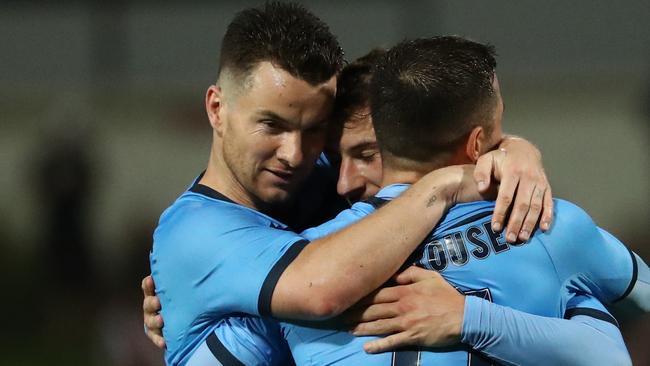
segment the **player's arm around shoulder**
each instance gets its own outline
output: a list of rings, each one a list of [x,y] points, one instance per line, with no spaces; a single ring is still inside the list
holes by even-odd
[[[375,212],[345,228],[307,245],[281,275],[274,289],[272,300],[272,314],[280,318],[314,320],[331,318],[340,314],[363,297],[380,286],[392,276],[442,217],[447,208],[454,203],[481,199],[472,177],[473,166],[457,166],[444,168],[428,174],[410,187],[406,192]]]

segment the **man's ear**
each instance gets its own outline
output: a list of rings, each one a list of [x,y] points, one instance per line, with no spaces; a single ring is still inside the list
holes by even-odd
[[[482,126],[478,126],[473,128],[469,135],[465,149],[465,152],[467,156],[472,162],[476,162],[481,155],[485,148],[485,131]]]
[[[220,136],[222,136],[224,125],[223,127],[224,111],[224,100],[222,90],[219,86],[215,85],[211,85],[208,89],[206,93],[205,100],[205,106],[207,115],[211,125],[214,131]]]

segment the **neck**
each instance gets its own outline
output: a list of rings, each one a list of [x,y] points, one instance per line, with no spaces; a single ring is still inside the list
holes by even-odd
[[[206,171],[199,183],[215,190],[237,203],[256,210],[261,210],[260,204],[256,204],[254,199],[248,194],[238,181],[225,161],[221,152],[217,141],[214,141],[212,147]]]
[[[393,184],[413,184],[426,174],[421,172],[396,169],[385,166],[383,169],[383,174],[381,184],[382,188],[383,187]]]
[[[384,159],[383,164],[382,187],[383,187],[393,184],[412,184],[416,182],[424,176],[433,171],[448,166],[460,164],[467,164],[472,162],[465,159],[459,158],[455,155],[451,155],[442,164],[438,159],[428,162],[420,162],[410,161],[406,164],[395,162],[391,162],[390,159]]]

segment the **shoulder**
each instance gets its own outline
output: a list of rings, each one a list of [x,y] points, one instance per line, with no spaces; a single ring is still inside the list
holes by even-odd
[[[256,211],[240,205],[230,202],[206,197],[202,195],[190,192],[186,192],[170,207],[181,213],[188,218],[195,218],[199,216],[208,220],[218,218],[224,219],[231,218],[236,218],[239,220],[246,220],[259,221],[264,218],[269,221],[264,215]]]
[[[272,220],[260,213],[248,208],[228,202],[203,197],[190,192],[183,195],[171,206],[162,214],[159,224],[159,228],[176,228],[191,227],[192,230],[201,229],[209,229],[213,231],[226,230],[238,227],[253,225],[259,225],[270,226]]]
[[[352,207],[342,211],[334,218],[318,226],[305,230],[301,235],[310,240],[314,240],[325,236],[340,230],[348,226],[366,216],[374,211],[374,209],[370,204],[363,202],[357,202]]]
[[[263,236],[267,240],[272,241],[275,233],[279,236],[294,236],[298,235],[285,230],[286,226],[260,213],[242,206],[224,201],[214,200],[190,193],[186,193],[164,212],[154,233],[154,252],[167,249],[175,251],[204,250],[208,248],[204,243],[225,243],[230,245],[236,242],[246,241],[247,238],[256,239]]]
[[[438,224],[432,233],[436,236],[442,235],[448,231],[469,225],[475,225],[480,222],[489,221],[493,213],[495,202],[493,201],[477,201],[475,202],[463,203],[453,206],[445,215]]]
[[[603,255],[608,248],[598,228],[592,219],[585,210],[575,204],[565,200],[554,199],[554,220],[550,230],[544,233],[539,233],[534,236],[540,239],[553,259],[561,262],[572,268],[588,262],[595,256]]]
[[[559,231],[565,234],[569,234],[573,233],[576,236],[589,233],[590,234],[596,232],[597,228],[591,216],[583,209],[574,203],[560,199],[554,199],[554,221],[552,231]]]

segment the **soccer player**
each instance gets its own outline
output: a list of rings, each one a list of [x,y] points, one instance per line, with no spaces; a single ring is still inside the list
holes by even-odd
[[[466,297],[462,327],[463,342],[503,362],[521,364],[629,364],[618,331],[608,321],[615,322],[593,298],[575,294],[592,293],[609,302],[625,297],[648,309],[648,266],[608,234],[596,228],[585,213],[567,202],[560,201],[555,226],[548,236],[537,232],[530,242],[508,245],[489,228],[490,202],[461,205],[454,207],[436,230],[412,258],[417,265],[440,272],[458,288],[485,300]],[[406,186],[392,183],[409,183],[430,169],[454,162],[475,158],[481,138],[474,137],[487,132],[484,143],[497,138],[500,131],[502,104],[490,49],[452,36],[401,43],[379,65],[372,93],[372,113],[384,160],[383,185],[389,184],[371,202],[375,204],[395,197]],[[379,352],[405,344],[442,345],[453,343],[454,339],[443,331],[452,319],[458,319],[445,303],[417,293],[412,297],[403,286],[381,290],[374,298],[380,303],[367,308],[362,316],[362,320],[389,317],[356,327],[355,335],[383,333],[396,334],[369,344],[365,350]],[[475,364],[478,360],[461,347],[455,352],[398,353],[379,355],[379,360],[362,353],[361,346],[368,339],[356,338],[346,333],[320,330],[285,324],[281,333],[287,336],[297,363],[302,365],[307,360],[318,360],[312,364],[385,364],[421,358],[422,364]],[[359,203],[333,221],[313,231],[317,237],[374,211],[368,203]],[[487,304],[487,299],[540,315],[572,318],[568,320],[524,316],[509,309]],[[478,302],[493,309],[477,318],[471,309]],[[432,137],[444,136],[441,132],[455,129],[460,142],[451,134],[445,143]],[[414,271],[397,277],[403,283],[424,274]],[[599,333],[611,335],[609,339],[594,340]],[[544,260],[535,250],[548,253],[550,260]],[[397,315],[405,307],[413,309],[406,315]],[[482,83],[471,79],[471,75],[482,75]],[[449,96],[450,85],[456,86],[455,95]],[[438,282],[433,288],[437,291],[445,290]],[[414,145],[418,138],[431,140]],[[471,127],[478,120],[479,127]]]
[[[212,332],[218,320],[229,314],[240,312],[255,315],[271,315],[296,319],[319,319],[338,314],[387,280],[433,227],[448,206],[459,201],[478,198],[470,167],[455,167],[427,175],[404,195],[370,217],[335,234],[315,241],[306,247],[304,238],[287,230],[287,226],[268,215],[288,201],[311,170],[324,142],[325,124],[334,98],[335,78],[343,58],[336,41],[322,22],[297,5],[271,3],[260,9],[250,9],[239,14],[228,28],[222,46],[218,84],[209,88],[206,97],[206,108],[213,130],[213,145],[207,170],[163,215],[155,234],[151,262],[166,320],[168,364],[183,364]],[[527,205],[516,226],[520,227],[528,210]],[[414,212],[418,213],[416,220],[405,216]],[[371,251],[377,252],[372,256],[364,256]]]
[[[533,309],[546,315],[559,315],[552,312],[558,312],[553,307],[556,301],[564,302],[560,309],[566,309],[566,314],[570,314],[574,323],[558,319],[551,320],[543,318],[526,317],[511,311],[510,309],[493,307],[490,319],[504,319],[506,316],[512,322],[519,323],[516,327],[504,327],[506,323],[494,320],[491,322],[484,323],[473,331],[478,333],[473,336],[481,340],[483,344],[471,344],[471,330],[465,333],[464,337],[470,337],[470,339],[465,342],[491,355],[498,360],[521,363],[521,362],[536,363],[545,363],[570,362],[577,365],[580,362],[588,364],[596,360],[600,363],[605,364],[613,362],[613,364],[619,364],[627,361],[624,346],[621,349],[621,344],[616,344],[620,339],[620,334],[607,323],[603,324],[597,320],[589,317],[595,316],[612,322],[612,318],[607,314],[599,303],[594,301],[593,298],[586,296],[577,296],[571,297],[567,294],[572,294],[577,291],[589,291],[596,292],[606,300],[611,301],[615,297],[621,296],[626,288],[632,291],[627,295],[633,298],[636,297],[636,300],[644,300],[643,296],[639,297],[641,288],[639,284],[643,285],[643,281],[638,282],[636,288],[634,282],[631,282],[632,271],[631,266],[636,263],[640,265],[642,278],[645,276],[647,282],[647,266],[639,259],[629,255],[625,250],[621,251],[622,246],[606,233],[602,233],[592,229],[591,234],[597,233],[598,235],[587,236],[580,238],[587,242],[596,242],[596,247],[594,249],[599,249],[597,244],[602,244],[604,238],[612,242],[612,248],[604,248],[605,253],[611,254],[612,260],[607,264],[618,264],[618,266],[614,266],[615,274],[608,274],[609,280],[616,279],[613,284],[607,284],[610,286],[599,287],[596,289],[590,288],[591,283],[588,282],[569,285],[565,288],[568,292],[563,294],[557,288],[554,294],[552,285],[542,291],[534,290],[531,292],[540,303],[533,302],[531,306],[531,298],[521,301],[519,306],[528,306],[527,310]],[[454,222],[458,225],[452,225],[457,232],[450,233],[448,226],[446,230],[446,237],[444,234],[438,234],[439,238],[432,241],[424,247],[419,264],[429,269],[444,270],[448,262],[451,267],[452,263],[461,266],[467,265],[470,269],[463,272],[456,278],[456,282],[465,282],[460,286],[470,293],[475,294],[479,294],[485,298],[491,298],[493,295],[490,289],[481,289],[481,291],[470,290],[476,284],[475,279],[471,277],[471,266],[477,264],[474,262],[468,260],[480,258],[486,260],[478,263],[487,263],[487,269],[489,270],[491,266],[495,266],[495,261],[505,258],[505,264],[509,264],[508,256],[494,257],[505,253],[511,255],[509,248],[525,248],[530,251],[529,246],[533,244],[527,244],[523,247],[521,242],[510,247],[497,235],[489,233],[489,221],[480,223],[470,220],[465,223],[465,239],[463,239],[462,232],[463,225],[457,224],[460,221],[468,221],[463,219],[470,215],[466,211],[464,217],[452,219],[448,218],[455,212],[451,212],[446,221]],[[288,337],[292,346],[292,350],[297,358],[298,364],[303,364],[307,359],[319,361],[319,364],[326,364],[331,363],[333,359],[348,364],[364,364],[370,362],[377,363],[389,357],[397,364],[411,360],[417,360],[418,357],[424,357],[423,360],[435,360],[437,363],[442,362],[445,364],[456,364],[456,362],[468,362],[471,364],[476,364],[485,360],[474,355],[473,359],[467,352],[463,350],[455,352],[441,353],[425,353],[422,356],[417,353],[410,353],[399,352],[392,355],[383,355],[382,358],[370,358],[361,351],[361,344],[365,341],[362,339],[355,339],[348,334],[344,333],[326,332],[316,330],[307,328],[296,327],[291,325],[284,325],[283,333]],[[436,52],[424,53],[428,56],[426,60],[436,60],[434,56],[440,56],[440,51],[447,51],[443,54],[452,59],[442,58],[437,59],[438,63],[447,64],[455,57],[461,56],[468,57],[468,55],[461,52],[464,48],[480,46],[472,43],[464,43],[456,39],[450,38],[444,38],[440,39],[436,39],[430,43],[441,48],[437,50],[438,54]],[[308,231],[303,235],[317,237],[354,221],[372,211],[372,208],[366,204],[358,204],[350,211],[341,215],[331,223],[324,225],[320,228]],[[514,291],[518,294],[525,293],[524,289],[522,290],[520,284],[514,284],[515,290],[512,289],[512,279],[507,278],[509,274],[501,275],[500,280],[496,281],[496,286],[493,278],[488,276],[477,282],[483,281],[483,284],[488,283],[492,283],[492,290],[497,290],[494,296],[497,301],[502,301],[505,299],[512,301],[512,292]],[[394,294],[399,290],[402,295],[406,294],[405,289],[394,288],[381,291],[377,296],[378,299],[382,296],[392,296],[392,300],[387,304],[380,304],[370,308],[364,315],[367,317],[371,315],[367,320],[378,316],[380,309],[382,309],[392,316],[395,316],[395,307],[399,305],[399,301],[407,302],[413,299],[406,296],[399,299]],[[576,223],[571,221],[574,217],[568,220],[567,216],[577,216],[578,222],[580,218],[584,220],[584,213],[578,211],[574,213],[570,211],[575,211],[575,207],[562,203],[561,207],[567,206],[569,208],[564,211],[564,215],[562,215],[565,220],[562,224],[557,224],[554,230],[556,232],[563,230],[557,227],[564,227],[564,236],[557,234],[550,234],[554,240],[559,240],[558,236],[564,241],[574,244],[576,242],[571,243],[572,237],[575,241],[576,233],[570,233],[569,226]],[[555,250],[556,257],[554,259],[560,262],[556,264],[560,268],[559,272],[567,275],[571,269],[577,270],[574,263],[562,263],[563,259],[566,262],[567,253],[562,250],[565,249],[572,255],[576,253],[576,248],[569,245],[565,247],[561,246],[550,247],[551,251]],[[404,60],[408,59],[412,67],[417,67],[412,65],[413,59],[417,59],[418,53],[417,48],[427,49],[427,44],[423,39],[416,47],[413,45],[402,45],[400,50],[399,45],[394,52],[402,57],[401,66],[404,66]],[[496,131],[500,131],[500,115],[503,110],[499,111],[500,96],[498,92],[498,84],[496,84],[496,77],[494,76],[489,79],[495,82],[494,86],[495,94],[494,99],[498,100],[494,113],[494,122],[490,117],[488,123],[484,124],[481,128],[486,127],[486,131],[494,127]],[[540,272],[545,273],[549,271],[549,263],[534,258],[538,255],[532,254],[532,260],[530,252],[525,252],[526,256],[521,253],[514,253],[523,255],[523,259],[519,266],[528,266],[529,269],[533,265],[538,265],[532,268],[540,269]],[[413,174],[422,174],[422,171],[418,172],[411,165],[409,169],[401,170],[393,168],[391,169],[389,164],[388,173],[394,175],[393,178],[388,178],[388,180],[393,179],[397,181],[405,181],[412,180]],[[425,321],[417,322],[421,327],[423,326],[427,329],[436,329],[436,324],[438,327],[442,324],[449,324],[450,320],[458,319],[458,316],[452,316],[451,311],[448,316],[444,317],[436,316],[428,316],[435,321],[429,320],[429,324]],[[587,354],[579,354],[580,351],[591,342],[597,342],[601,345],[600,352],[594,352]],[[473,100],[481,98],[476,98],[476,93],[471,93],[466,90],[463,92],[459,92],[457,98]],[[422,278],[427,276],[420,273],[413,274],[414,270],[410,270],[411,273],[399,275],[404,283],[409,276],[418,277]],[[610,338],[603,339],[598,337],[594,337],[594,333],[593,328],[597,328],[604,333],[609,335]],[[594,226],[589,222],[586,223],[582,222],[582,225],[576,225],[577,229],[583,232],[589,232],[589,226]],[[240,330],[247,327],[247,323],[243,325],[234,319],[230,321],[230,326],[239,327]],[[585,268],[590,265],[592,266],[587,269],[592,270],[596,267],[591,259],[587,258],[584,264]],[[469,71],[477,71],[474,69],[461,67],[460,70],[456,69],[446,70],[453,74],[454,71],[462,71],[466,73]],[[383,342],[397,342],[392,345],[398,345],[400,341],[394,341],[400,334],[398,336],[386,338]],[[367,331],[368,325],[364,325],[357,329],[358,334],[363,334]],[[390,186],[389,193],[391,188],[393,191],[392,195],[394,196],[395,191],[400,192],[404,187],[400,187]],[[440,91],[438,88],[438,94],[434,94],[428,102],[435,102],[436,98],[440,98]],[[485,210],[479,218],[485,220],[486,216],[489,219],[485,214],[489,211],[484,208],[478,208],[478,211]],[[388,328],[384,325],[383,331],[400,331],[405,329],[393,328]],[[464,210],[474,213],[477,211],[476,207],[469,206]],[[570,281],[583,281],[586,279],[579,277],[570,277]],[[471,305],[465,305],[465,314],[474,315],[467,309],[471,309]],[[390,85],[390,81],[387,88],[384,84],[382,89],[384,93],[391,90]],[[433,306],[429,301],[424,307],[425,310],[431,310]],[[466,327],[471,328],[467,319],[463,324],[463,332]],[[467,246],[476,246],[469,256]],[[252,358],[246,358],[246,351],[243,356],[239,352],[238,356],[248,361]],[[431,342],[431,338],[427,339],[419,339],[426,345],[433,345],[425,342],[427,341]],[[525,278],[526,272],[519,271],[525,274],[518,277],[525,277],[518,281],[526,283]],[[523,359],[521,353],[522,345],[527,352]],[[467,147],[469,143],[465,144],[460,144],[456,147],[461,149]],[[444,288],[436,287],[434,281],[434,286],[435,290],[444,292]],[[552,330],[554,338],[550,342],[548,336]],[[395,108],[395,110],[399,111],[395,104],[388,103],[389,107]],[[305,341],[313,338],[319,340],[312,343]],[[458,51],[458,54],[448,53],[449,49]],[[521,332],[522,326],[526,326],[528,332]],[[490,312],[486,304],[482,304],[486,312]],[[401,178],[394,178],[396,172],[401,174]],[[230,347],[237,344],[230,339]],[[485,275],[486,269],[482,268],[480,273]],[[380,342],[380,348],[375,347],[374,351],[382,350]],[[258,343],[263,343],[262,338],[257,338]],[[400,59],[396,63],[398,70],[400,65]],[[447,99],[442,104],[443,108],[446,103],[450,103]],[[463,278],[463,275],[467,276],[469,270],[470,278]],[[595,276],[602,275],[602,273],[591,273]],[[553,276],[560,276],[560,274],[549,273]],[[404,173],[411,178],[404,179]],[[410,71],[406,67],[405,70],[399,70],[402,72]],[[568,256],[570,260],[574,260],[574,256]],[[441,88],[441,85],[434,85],[433,87]],[[499,133],[494,131],[493,135],[498,136]],[[391,194],[387,194],[387,198],[392,198]],[[468,235],[469,231],[472,231],[471,238]],[[451,81],[456,81],[457,85],[459,80],[454,80],[452,77]],[[241,347],[234,350],[240,350],[246,347]],[[514,340],[509,342],[510,337],[513,337]],[[395,126],[390,125],[391,129],[395,129]],[[393,92],[395,85],[395,81],[393,81]],[[427,136],[434,136],[438,134],[430,134]],[[422,163],[425,168],[428,163]],[[611,291],[612,285],[616,290]],[[480,103],[477,108],[482,109]],[[409,345],[414,339],[411,337]],[[581,257],[586,254],[579,253]],[[431,66],[425,64],[419,66]],[[416,110],[416,108],[410,108],[410,110]],[[488,107],[488,115],[491,113]],[[476,277],[476,271],[472,274]],[[538,273],[534,277],[540,277]],[[590,308],[585,310],[586,305]],[[492,121],[496,126],[491,125]],[[487,137],[487,142],[491,139]],[[342,148],[344,146],[342,138]],[[512,256],[509,261],[513,261]],[[646,297],[646,307],[647,305],[647,295]],[[515,332],[518,328],[520,332]],[[572,344],[576,348],[571,348]],[[394,117],[396,112],[391,115]],[[449,271],[454,270],[450,267]],[[471,107],[468,107],[471,113]],[[543,245],[538,248],[544,248]],[[589,246],[587,249],[593,249]],[[383,328],[379,327],[374,330]],[[452,47],[448,47],[450,43]],[[458,110],[463,108],[455,108]],[[546,247],[546,251],[550,248]],[[371,346],[370,350],[374,350]],[[465,49],[466,53],[469,50]],[[440,76],[440,73],[435,74]],[[474,155],[473,159],[477,158]],[[538,238],[533,239],[538,241]],[[447,343],[450,340],[446,339]],[[403,50],[410,51],[410,53]],[[470,227],[467,225],[474,225]],[[394,100],[389,98],[390,101]],[[464,153],[460,155],[462,157]],[[441,162],[439,160],[437,164]],[[403,342],[403,336],[401,341]],[[382,346],[385,348],[385,344]],[[424,70],[427,71],[426,67]],[[445,42],[447,43],[445,47]],[[441,100],[436,101],[441,102]],[[410,120],[405,118],[403,119]]]
[[[497,362],[520,364],[628,364],[629,360],[614,321],[591,294],[609,303],[626,298],[648,311],[648,266],[608,234],[596,228],[584,212],[567,202],[559,201],[555,226],[548,236],[537,232],[529,243],[520,242],[510,245],[490,229],[489,220],[492,204],[485,202],[455,206],[434,232],[413,255],[412,261],[421,267],[440,272],[460,290],[483,298],[466,297],[464,314],[455,313],[452,306],[422,295],[423,286],[411,296],[404,286],[383,289],[373,297],[376,302],[362,313],[361,319],[370,322],[356,327],[354,335],[396,333],[365,346],[367,351],[378,352],[404,345],[419,344],[429,346],[453,344],[461,336],[464,344],[491,356]],[[495,63],[489,47],[453,37],[442,37],[401,43],[380,62],[372,87],[372,114],[384,162],[383,190],[370,202],[376,205],[397,196],[407,185],[392,183],[409,183],[425,172],[447,164],[475,159],[482,145],[498,139],[503,108],[494,69]],[[459,346],[454,351],[417,353],[399,352],[374,356],[363,353],[361,345],[368,340],[345,333],[283,324],[282,333],[288,339],[297,364],[387,364],[421,360],[422,364],[475,364],[486,361]],[[374,211],[369,203],[358,203],[333,221],[303,233],[306,237],[323,235]],[[571,318],[570,320],[535,317],[486,303],[488,299],[546,317]],[[403,284],[426,275],[412,269],[410,274],[401,274],[397,280]],[[444,292],[444,287],[434,281],[433,292]],[[477,318],[471,307],[485,307]]]

